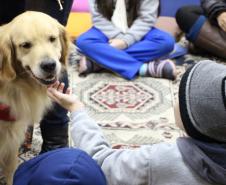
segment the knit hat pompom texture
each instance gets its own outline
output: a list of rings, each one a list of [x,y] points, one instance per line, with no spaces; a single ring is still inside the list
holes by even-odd
[[[22,164],[17,170],[14,177],[14,185],[64,185],[62,184],[69,185],[106,185],[106,180],[104,175],[101,169],[93,159],[89,155],[82,151],[78,149],[72,149],[66,148],[64,149],[59,149],[42,154]]]
[[[204,60],[196,64],[189,70],[185,73],[181,81],[179,95],[181,117],[187,132],[190,128],[188,127],[194,127],[198,132],[211,139],[213,139],[213,141],[226,142],[226,66],[208,60]],[[187,133],[192,137],[196,138],[195,132]],[[188,119],[184,116],[181,114],[187,115]]]

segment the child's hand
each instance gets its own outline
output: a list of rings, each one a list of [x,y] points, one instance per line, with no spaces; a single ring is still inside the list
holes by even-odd
[[[127,46],[126,42],[120,39],[110,39],[109,42],[110,45],[115,48],[122,50],[126,48],[127,48]]]
[[[48,86],[47,92],[48,96],[54,101],[58,103],[63,107],[69,111],[72,112],[82,109],[84,107],[82,103],[77,99],[75,95],[74,96],[69,88],[68,88],[65,93],[63,91],[64,87],[64,83],[60,83],[59,81],[53,85],[49,87]]]
[[[222,12],[217,18],[218,23],[222,30],[226,32],[226,12]]]

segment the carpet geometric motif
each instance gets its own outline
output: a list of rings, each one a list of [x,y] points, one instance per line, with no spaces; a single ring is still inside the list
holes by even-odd
[[[135,146],[143,144],[150,144],[166,140],[175,140],[181,133],[175,125],[173,105],[174,101],[172,90],[172,82],[168,80],[150,78],[146,77],[144,78],[139,77],[132,81],[128,81],[109,73],[105,73],[91,74],[86,77],[80,78],[76,72],[71,73],[71,83],[74,92],[84,104],[90,116],[96,121],[97,121],[102,128],[106,137],[113,147],[117,147],[123,145],[130,145]]]
[[[115,118],[121,114],[132,116],[133,114],[136,119],[142,112],[142,119],[144,114],[148,114],[148,118],[151,114],[159,114],[159,111],[164,110],[171,108],[172,104],[171,100],[172,96],[170,89],[171,85],[169,81],[165,80],[156,79],[150,78],[137,78],[134,82],[127,81],[121,78],[113,76],[112,74],[106,73],[95,75],[91,74],[85,78],[81,78],[73,79],[74,89],[76,95],[88,106],[89,112],[97,114],[111,114]],[[77,75],[76,73],[73,75]]]
[[[122,111],[122,110],[126,112],[139,110],[143,107],[149,102],[154,104],[158,102],[154,101],[154,96],[158,96],[158,95],[156,91],[150,92],[143,87],[141,83],[131,83],[127,82],[120,84],[115,83],[109,84],[101,82],[99,82],[90,92],[90,100],[96,102],[97,107],[99,104],[99,111],[104,111],[102,112],[108,111],[117,112]]]
[[[99,82],[89,89],[84,92],[84,97],[90,97],[86,100],[89,105],[96,109],[100,112],[104,112],[121,113],[121,112],[128,113],[145,112],[151,108],[155,109],[163,103],[161,100],[165,100],[162,98],[163,93],[156,89],[155,85],[148,84],[144,82],[134,82],[136,83],[128,82],[120,82],[122,81],[114,82],[106,82],[101,81],[103,82]],[[166,90],[163,92],[167,92],[167,88]]]

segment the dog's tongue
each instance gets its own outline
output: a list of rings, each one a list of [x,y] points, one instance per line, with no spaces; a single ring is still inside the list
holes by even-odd
[[[10,115],[10,107],[7,105],[0,103],[0,120],[5,121],[16,121],[16,118],[14,116]]]

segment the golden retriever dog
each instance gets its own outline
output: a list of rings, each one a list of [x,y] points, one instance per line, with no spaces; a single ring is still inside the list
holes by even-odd
[[[51,102],[46,93],[47,86],[55,83],[60,77],[62,71],[66,63],[69,49],[69,39],[63,26],[59,24],[56,20],[43,13],[39,12],[28,11],[18,16],[9,23],[0,27],[0,105],[8,107],[9,115],[14,118],[7,120],[0,120],[0,166],[6,178],[8,185],[11,185],[14,172],[17,166],[17,159],[18,149],[25,137],[25,132],[28,124],[40,121],[40,120],[47,109],[51,107]]]

